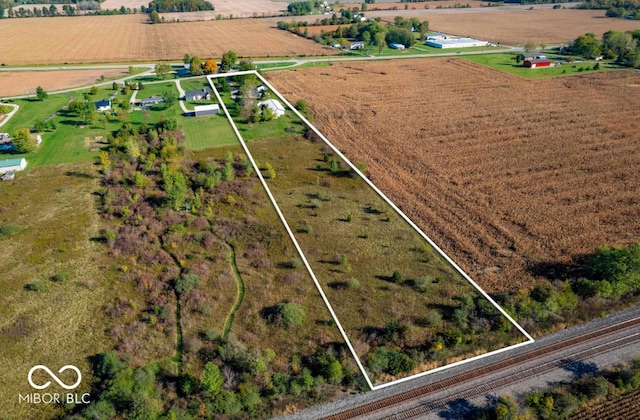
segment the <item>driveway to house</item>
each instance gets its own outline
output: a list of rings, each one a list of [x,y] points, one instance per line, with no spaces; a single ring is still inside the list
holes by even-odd
[[[187,109],[184,102],[185,94],[185,92],[181,86],[180,79],[173,80],[174,81],[179,92],[179,103],[182,110],[185,115],[187,115],[193,112]]]
[[[0,105],[4,105],[9,106],[13,108],[14,109],[7,114],[6,114],[4,118],[0,122],[0,127],[1,127],[7,123],[11,118],[18,110],[19,106],[15,104],[3,103],[0,102]]]

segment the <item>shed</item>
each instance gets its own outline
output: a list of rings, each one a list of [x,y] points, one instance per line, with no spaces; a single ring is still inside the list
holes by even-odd
[[[151,96],[140,101],[140,105],[145,107],[155,105],[164,102],[164,101],[163,97],[157,96]]]
[[[543,67],[547,67],[551,66],[551,61],[545,58],[543,59],[537,59],[525,60],[523,64],[525,66],[523,67],[534,68]]]
[[[425,43],[428,46],[441,49],[454,48],[482,47],[488,45],[488,42],[471,38],[455,38],[447,37],[449,38],[432,39],[428,37]]]
[[[404,50],[405,48],[406,47],[402,44],[398,43],[393,43],[389,44],[389,46],[390,48],[400,50]]]
[[[207,105],[195,106],[194,109],[194,113],[196,117],[203,116],[213,115],[217,115],[220,113],[220,109],[218,104],[215,104],[211,105]]]
[[[95,106],[97,111],[101,112],[103,111],[107,111],[111,109],[111,100],[109,99],[105,99],[94,103]]]
[[[5,174],[3,173],[18,171],[23,170],[27,167],[27,162],[25,158],[14,158],[8,159],[0,160],[0,174]]]
[[[257,103],[260,108],[268,108],[272,111],[275,118],[277,118],[285,114],[285,109],[283,105],[277,100],[273,99],[268,99],[268,100]]]
[[[185,100],[190,101],[209,100],[211,97],[211,93],[209,89],[208,88],[205,88],[201,89],[185,92]]]

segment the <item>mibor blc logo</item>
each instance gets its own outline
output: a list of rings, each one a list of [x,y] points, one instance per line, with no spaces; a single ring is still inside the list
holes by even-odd
[[[32,388],[39,390],[43,390],[48,388],[53,385],[52,380],[58,385],[66,390],[70,391],[78,387],[82,380],[82,375],[80,370],[76,367],[72,365],[65,365],[56,372],[60,374],[70,369],[76,376],[75,383],[67,384],[46,366],[42,365],[36,365],[30,369],[27,376],[28,382]],[[82,404],[86,404],[90,403],[90,394],[86,393],[82,394],[72,393],[61,394],[57,393],[32,393],[24,395],[19,394],[19,401],[34,404],[49,404],[53,403]],[[34,380],[34,374],[38,371],[43,371],[49,376],[51,380],[42,381],[42,375],[38,375],[38,380]],[[69,375],[64,375],[67,380]]]

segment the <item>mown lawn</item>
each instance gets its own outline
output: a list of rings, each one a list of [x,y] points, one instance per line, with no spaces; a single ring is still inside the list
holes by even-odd
[[[244,140],[249,140],[273,137],[277,137],[289,134],[301,134],[305,131],[305,127],[301,120],[291,111],[287,109],[285,115],[270,121],[252,123],[248,123],[246,118],[239,115],[240,110],[238,105],[231,98],[229,93],[221,92],[221,96],[235,122],[238,129]],[[278,100],[275,95],[271,94],[271,98]]]
[[[238,145],[239,141],[235,135],[227,119],[224,115],[215,115],[207,117],[180,117],[179,124],[184,132],[186,137],[186,148],[196,150],[229,145]]]

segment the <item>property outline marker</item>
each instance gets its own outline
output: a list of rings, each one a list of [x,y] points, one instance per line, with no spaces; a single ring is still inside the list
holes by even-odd
[[[319,292],[365,379],[371,390],[377,390],[441,371],[533,343],[535,339],[525,330],[473,280],[441,249],[378,188],[312,124],[259,73],[255,70],[209,75],[207,77],[217,99],[250,161],[278,215],[301,257]],[[374,386],[331,305],[279,207],[246,144],[213,82],[214,78],[240,76],[255,74],[303,123],[317,135],[370,187],[424,239],[473,286],[505,317],[526,337],[526,341],[439,367],[423,372],[389,382]]]

